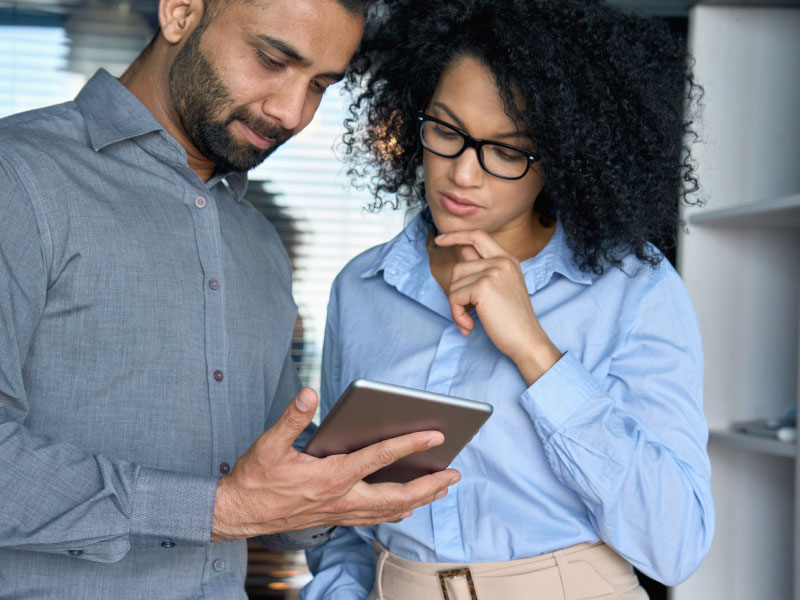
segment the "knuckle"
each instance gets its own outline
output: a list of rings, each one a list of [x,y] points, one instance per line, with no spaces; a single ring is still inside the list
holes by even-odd
[[[376,457],[378,462],[383,466],[391,465],[396,459],[395,455],[389,448],[385,447],[378,448]]]

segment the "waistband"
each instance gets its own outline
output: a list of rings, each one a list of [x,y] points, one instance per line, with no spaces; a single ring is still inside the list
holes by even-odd
[[[618,594],[633,592],[639,585],[631,565],[602,542],[580,544],[539,556],[502,562],[456,563],[412,561],[397,557],[374,541],[376,553],[376,577],[372,598],[383,600],[398,600],[403,598],[457,600],[482,600],[524,598],[538,598],[574,600],[602,597],[612,598]]]

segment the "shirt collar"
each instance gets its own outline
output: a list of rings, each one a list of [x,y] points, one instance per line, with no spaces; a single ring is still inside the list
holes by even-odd
[[[98,152],[110,144],[158,131],[164,131],[163,127],[140,100],[121,83],[104,69],[100,69],[85,85],[76,98],[76,102],[85,120],[92,148]]]
[[[400,279],[408,275],[421,266],[428,268],[428,256],[425,248],[425,244],[430,227],[422,215],[417,215],[403,231],[380,249],[362,272],[361,278],[370,278],[383,271],[384,279],[391,284],[396,285]],[[593,280],[592,275],[579,269],[574,261],[562,225],[557,221],[556,230],[547,245],[534,257],[523,262],[521,266],[528,292],[532,294],[546,285],[556,272],[576,283],[591,284]]]
[[[159,156],[178,167],[188,167],[185,149],[170,135],[142,102],[116,78],[104,69],[100,69],[86,84],[76,98],[76,103],[84,118],[92,148],[97,152],[110,145],[124,140],[128,140],[156,132],[160,134],[161,139],[157,149],[153,148]],[[237,201],[243,202],[247,184],[247,174],[242,172],[216,172],[207,183],[209,189],[224,179],[228,187]]]

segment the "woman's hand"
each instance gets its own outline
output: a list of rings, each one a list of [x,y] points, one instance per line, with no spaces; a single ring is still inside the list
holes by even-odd
[[[468,312],[470,305],[474,307],[485,330],[498,349],[514,361],[529,386],[561,358],[561,352],[556,348],[542,328],[534,312],[518,260],[481,229],[443,234],[433,240],[439,246],[459,246],[463,260],[454,266],[449,288],[448,297],[454,321],[464,335],[468,335],[474,327],[474,321]]]

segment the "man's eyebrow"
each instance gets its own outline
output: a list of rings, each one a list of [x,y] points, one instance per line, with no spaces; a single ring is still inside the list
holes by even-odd
[[[257,38],[292,60],[304,67],[309,67],[313,64],[308,58],[304,56],[294,47],[290,44],[277,38],[263,34],[256,34]],[[344,73],[335,72],[321,74],[322,76],[330,79],[334,82],[338,82],[344,78]]]

